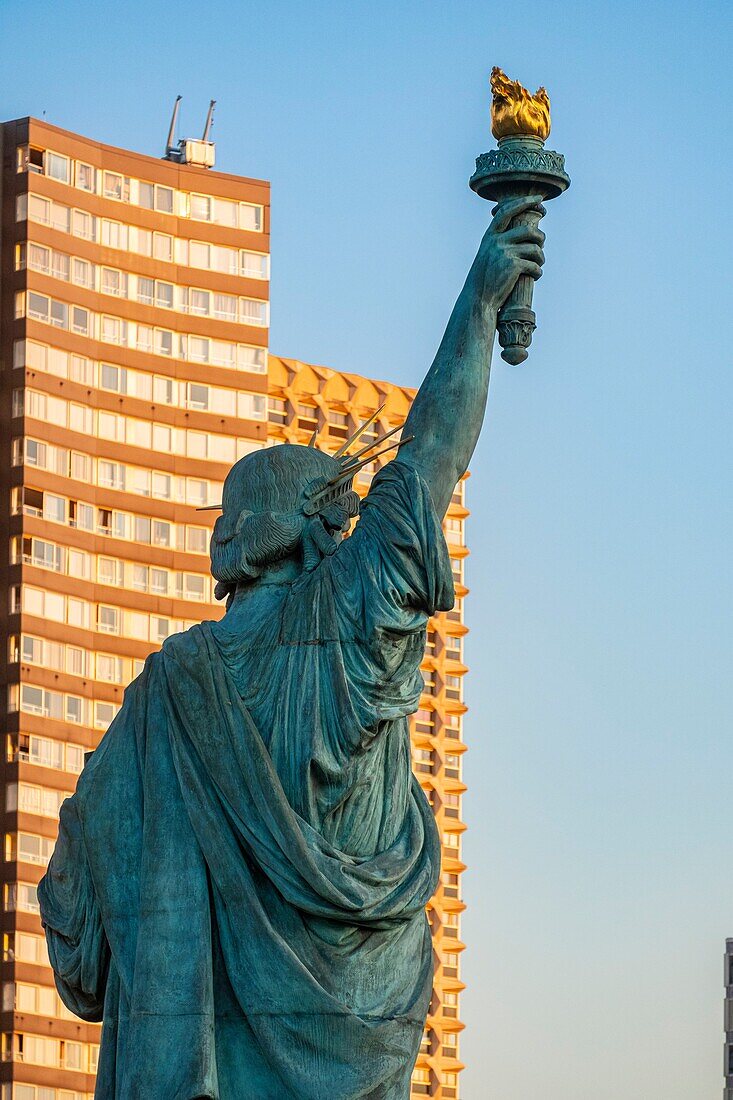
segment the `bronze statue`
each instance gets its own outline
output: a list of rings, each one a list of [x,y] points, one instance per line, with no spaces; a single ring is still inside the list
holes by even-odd
[[[96,1096],[108,1100],[406,1100],[429,1002],[432,976],[431,939],[424,909],[439,879],[440,844],[430,807],[411,770],[408,716],[418,708],[426,624],[430,616],[453,605],[453,573],[440,525],[452,494],[471,458],[484,417],[497,315],[520,276],[540,278],[544,233],[520,221],[542,198],[532,194],[500,203],[473,262],[432,365],[413,403],[394,459],[376,475],[352,535],[343,539],[359,503],[351,482],[369,448],[330,456],[312,447],[284,445],[243,457],[229,473],[211,545],[212,571],[227,602],[226,616],[169,638],[126,691],[124,705],[80,777],[76,794],[62,806],[59,841],[38,893],[58,988],[66,1005],[85,1020],[104,1021]]]

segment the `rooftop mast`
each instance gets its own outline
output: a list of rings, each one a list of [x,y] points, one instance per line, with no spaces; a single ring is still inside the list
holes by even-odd
[[[181,139],[175,144],[175,133],[182,96],[178,95],[175,101],[164,155],[163,159],[202,168],[213,168],[215,163],[215,144],[209,137],[212,126],[214,108],[217,102],[211,99],[202,139]]]

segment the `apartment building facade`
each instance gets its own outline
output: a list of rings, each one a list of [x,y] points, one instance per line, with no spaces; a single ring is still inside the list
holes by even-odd
[[[1,1100],[87,1100],[93,1092],[100,1029],[69,1014],[56,995],[40,926],[36,887],[53,848],[60,802],[73,790],[86,753],[95,747],[120,706],[124,689],[164,638],[204,618],[220,617],[208,571],[208,540],[215,513],[196,510],[221,499],[221,485],[232,462],[255,449],[284,440],[303,442],[317,428],[320,447],[336,449],[357,423],[385,404],[374,430],[403,420],[412,394],[401,388],[269,356],[269,184],[115,149],[29,118],[2,125],[0,213],[0,414],[5,452],[0,485],[0,562],[6,595],[2,607],[5,713]],[[446,522],[459,595],[458,608],[432,622],[425,664],[426,693],[413,725],[415,767],[435,810],[444,840],[443,882],[430,908],[436,955],[435,993],[412,1088],[416,1096],[458,1097],[460,893],[462,675],[464,520],[463,486],[458,487]],[[372,471],[364,470],[360,489],[366,491]]]
[[[726,951],[724,957],[724,985],[725,989],[724,1008],[724,1077],[725,1081],[723,1094],[724,1100],[733,1100],[733,938],[727,938],[726,943]]]

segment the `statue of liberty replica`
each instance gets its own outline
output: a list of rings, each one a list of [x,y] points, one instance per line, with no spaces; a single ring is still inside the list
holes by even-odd
[[[417,709],[428,617],[453,605],[452,572],[440,524],[455,486],[467,468],[483,421],[498,312],[521,276],[540,277],[544,234],[521,216],[538,208],[540,193],[500,201],[449,320],[442,343],[411,407],[395,457],[376,474],[350,538],[343,538],[361,505],[351,485],[356,472],[374,453],[354,440],[335,457],[308,446],[280,445],[241,458],[228,474],[211,545],[211,568],[227,614],[169,638],[126,691],[124,704],[62,808],[58,844],[38,893],[57,985],[65,1004],[83,1020],[104,1022],[96,1097],[108,1100],[406,1100],[429,1004],[432,976],[431,938],[424,909],[440,877],[440,845],[430,806],[411,771],[408,716]]]

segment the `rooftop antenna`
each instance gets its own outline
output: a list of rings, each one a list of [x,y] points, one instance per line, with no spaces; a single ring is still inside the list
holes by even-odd
[[[212,99],[210,103],[202,139],[203,142],[209,142],[210,138],[209,136],[211,131],[213,119],[214,109],[216,105],[216,100]]]
[[[164,157],[164,159],[178,159],[178,148],[174,146],[175,134],[182,96],[178,94],[174,104]]]
[[[209,138],[212,125],[215,100],[211,100],[202,139],[191,139],[181,138],[175,145],[175,134],[182,96],[178,95],[175,101],[164,155],[163,159],[200,168],[213,168],[215,161],[215,144]]]

